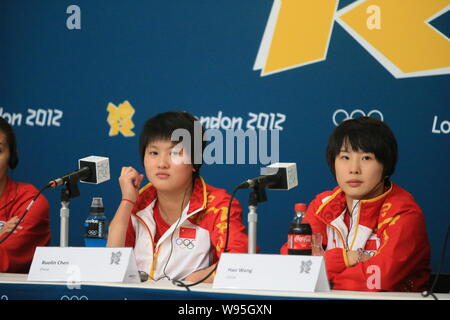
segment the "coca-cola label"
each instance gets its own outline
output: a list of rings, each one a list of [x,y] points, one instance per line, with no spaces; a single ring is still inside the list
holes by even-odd
[[[311,235],[288,234],[288,249],[309,250],[313,249],[312,248],[311,243]]]

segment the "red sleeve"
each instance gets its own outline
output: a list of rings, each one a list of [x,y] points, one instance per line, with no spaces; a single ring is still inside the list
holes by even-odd
[[[348,266],[347,258],[345,250],[341,248],[333,248],[335,249],[325,250],[324,255],[328,277],[329,278],[334,274],[339,273],[345,270]],[[317,218],[316,213],[318,209],[322,202],[316,199],[310,204],[305,217],[305,222],[310,224],[313,233],[322,233],[322,245],[325,249],[328,245],[327,232],[327,225],[323,222]]]
[[[125,247],[134,247],[135,245],[135,230],[134,230],[132,222],[132,219],[131,216],[128,225],[128,227],[126,235],[125,243]]]
[[[380,247],[376,255],[367,261],[358,264],[352,267],[346,267],[341,271],[336,266],[336,261],[343,260],[336,255],[330,258],[326,257],[327,271],[330,280],[333,284],[333,289],[344,290],[371,291],[420,291],[424,289],[429,277],[429,260],[430,250],[425,228],[422,212],[407,212],[393,217],[384,224],[379,231],[381,238]]]
[[[20,225],[24,229],[16,229],[17,233],[13,234],[0,245],[0,272],[25,273],[29,271],[36,247],[48,245],[51,237],[49,219],[49,204],[44,196],[40,195],[36,200],[24,218]],[[38,191],[33,186],[33,189],[21,190],[17,197],[16,201],[12,204],[10,218],[14,216],[21,216],[25,211],[27,207]]]
[[[132,209],[130,218],[128,224],[125,241],[125,247],[130,247],[134,248],[136,240],[136,233],[134,229],[132,221],[133,219],[132,217],[144,207],[146,203],[145,204],[145,199],[143,194],[140,194],[135,204]]]
[[[348,268],[347,254],[345,249],[341,248],[335,248],[324,251],[324,256],[327,274],[329,280],[335,275],[342,272]]]
[[[236,199],[233,199],[231,206],[229,230],[229,238],[227,248],[227,252],[234,253],[248,253],[248,238],[245,229],[245,227],[242,222],[242,210],[240,204]],[[217,211],[215,217],[213,229],[210,233],[211,237],[211,242],[214,248],[213,263],[217,262],[225,248],[227,229],[227,216],[229,197],[231,196],[227,195],[219,204],[214,207],[206,209],[209,211]]]

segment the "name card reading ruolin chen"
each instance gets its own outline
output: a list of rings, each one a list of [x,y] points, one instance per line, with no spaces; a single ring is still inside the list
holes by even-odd
[[[213,285],[214,288],[244,289],[265,290],[290,291],[313,292],[329,292],[330,288],[325,269],[325,263],[323,257],[318,256],[285,255],[263,254],[246,254],[222,253]]]
[[[30,270],[28,276],[28,281],[49,281],[73,283],[76,282],[115,282],[136,283],[140,282],[140,280],[134,255],[132,248],[71,247],[37,247],[35,252]]]

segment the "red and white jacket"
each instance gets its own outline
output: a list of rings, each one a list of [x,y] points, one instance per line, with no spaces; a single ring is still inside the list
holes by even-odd
[[[36,200],[23,220],[20,225],[24,229],[16,229],[17,232],[13,234],[0,245],[0,272],[28,273],[34,254],[36,246],[48,246],[51,236],[50,230],[49,205],[45,197],[41,194]],[[31,184],[15,182],[7,177],[7,182],[2,196],[0,200],[0,227],[14,216],[21,216],[27,207],[38,192],[38,190]],[[3,234],[0,238],[4,238],[7,234]]]
[[[323,237],[323,245],[326,250],[324,255],[328,277],[334,289],[341,290],[368,291],[421,291],[425,289],[430,275],[430,248],[426,231],[423,213],[411,194],[392,182],[390,187],[381,195],[375,198],[359,201],[352,213],[351,223],[344,221],[347,210],[346,196],[340,187],[336,187],[333,191],[327,191],[320,194],[309,205],[305,218],[305,222],[311,225],[313,233],[321,233]],[[373,257],[368,260],[349,267],[345,250],[356,250],[360,248]],[[288,251],[285,244],[280,251],[284,254]]]
[[[189,203],[183,211],[179,223],[174,223],[161,237],[156,244],[154,240],[156,227],[153,211],[157,196],[156,189],[150,184],[143,188],[133,209],[127,233],[125,246],[134,248],[138,269],[147,272],[153,280],[163,279],[166,275],[172,279],[183,279],[194,272],[208,267],[217,262],[225,246],[227,226],[227,213],[230,196],[224,189],[219,189],[206,184],[200,176],[195,182],[193,191]],[[245,227],[242,223],[242,210],[238,201],[234,199],[231,206],[229,233],[228,252],[243,253],[247,252],[247,236],[245,232]]]

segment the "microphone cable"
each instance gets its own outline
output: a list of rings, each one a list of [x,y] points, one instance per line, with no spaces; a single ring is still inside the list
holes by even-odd
[[[207,279],[217,270],[218,262],[217,262],[214,268],[203,278],[197,281],[190,284],[185,284],[183,281],[179,280],[172,280],[173,284],[180,287],[184,287],[187,291],[190,291],[190,287],[196,286],[197,285],[203,282]],[[232,201],[234,199],[235,193],[240,189],[240,185],[234,189],[232,193],[228,204],[227,219],[227,226],[226,237],[225,246],[223,252],[223,253],[227,252],[228,248],[229,236],[230,214]]]
[[[441,254],[441,258],[438,270],[431,287],[430,290],[422,292],[421,295],[425,298],[431,295],[435,300],[438,300],[437,296],[433,292],[437,283],[439,277],[445,260],[445,255],[447,244],[448,237],[450,230],[450,224],[447,229],[447,232],[444,241],[444,243]]]
[[[183,209],[183,205],[186,198],[186,193],[187,195],[188,188],[186,188],[183,197],[180,208],[180,214],[175,226],[172,232],[171,231],[170,240],[171,246],[169,255],[163,268],[163,276],[158,278],[159,279],[152,279],[155,281],[159,281],[163,279],[167,279],[169,281],[173,280],[166,274],[166,269],[171,258],[173,251],[173,236],[178,227],[182,217]],[[144,271],[139,270],[138,272],[140,277],[140,281],[142,282],[146,282],[149,278],[149,274]],[[195,186],[193,182],[192,187]],[[160,214],[161,214],[161,210],[159,209],[160,210]]]
[[[170,239],[171,247],[168,259],[167,260],[163,269],[163,272],[164,276],[155,281],[158,281],[164,278],[168,278],[166,279],[170,281],[171,279],[166,273],[166,269],[169,262],[171,258],[173,251],[173,237],[175,232],[176,232],[182,217],[183,211],[183,206],[186,196],[188,188],[187,187],[184,193],[180,208],[180,214],[175,226],[171,234]],[[194,189],[194,187],[195,179],[192,185],[192,192]]]
[[[349,243],[349,236],[352,228],[353,222],[353,213],[355,209],[358,205],[360,202],[360,200],[357,200],[355,205],[353,207],[350,213],[350,218],[348,231],[346,239],[346,243],[342,245],[347,246],[348,250],[350,250],[351,249]]]
[[[7,240],[14,232],[22,221],[34,203],[35,201],[42,193],[44,191],[50,187],[50,184],[48,184],[38,192],[29,204],[22,215],[13,228],[7,235],[0,239],[0,244]]]

